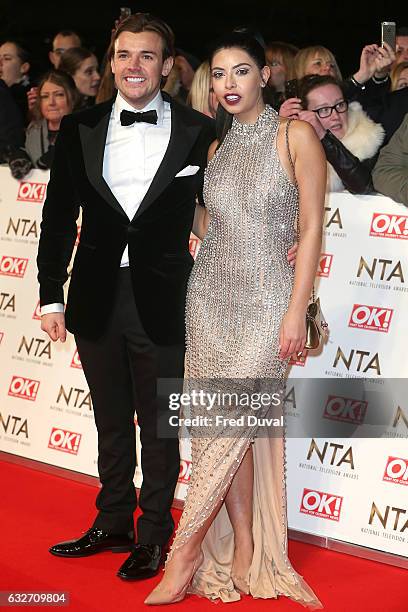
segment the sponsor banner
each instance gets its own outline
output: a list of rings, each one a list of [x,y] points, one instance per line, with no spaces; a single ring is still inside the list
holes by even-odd
[[[311,351],[305,359],[291,360],[285,402],[288,436],[286,440],[288,523],[290,528],[406,556],[408,539],[406,490],[407,482],[408,395],[398,381],[408,379],[405,339],[408,335],[408,262],[406,252],[408,229],[406,209],[383,196],[356,196],[346,193],[330,195],[326,203],[324,236],[315,285],[330,331],[323,350]],[[22,182],[14,180],[5,166],[0,171],[0,350],[2,367],[0,378],[0,450],[90,475],[97,476],[97,439],[92,402],[73,337],[69,333],[65,344],[50,342],[40,328],[36,257],[43,203],[49,174],[36,169]],[[188,439],[180,442],[181,463],[176,498],[184,499],[191,476],[191,457]],[[140,435],[137,427],[135,484],[139,487],[142,479]],[[197,255],[201,242],[192,234],[189,245],[191,256]],[[356,428],[364,428],[364,438],[355,437]],[[317,378],[328,384],[310,385]],[[82,230],[78,219],[78,239]]]

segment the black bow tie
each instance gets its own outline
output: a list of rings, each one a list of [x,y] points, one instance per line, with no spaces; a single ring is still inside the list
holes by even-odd
[[[153,124],[157,124],[157,114],[156,110],[152,110],[144,112],[134,112],[126,110],[122,110],[120,116],[121,126],[128,126],[133,124],[136,122],[144,122]]]

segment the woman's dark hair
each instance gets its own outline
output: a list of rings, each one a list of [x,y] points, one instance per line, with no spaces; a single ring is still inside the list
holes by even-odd
[[[71,112],[76,109],[79,102],[79,94],[72,77],[64,71],[53,69],[43,75],[38,84],[38,96],[33,111],[33,115],[36,120],[41,120],[42,116],[41,111],[41,90],[46,82],[50,82],[64,89]]]
[[[59,70],[64,72],[72,76],[74,76],[77,71],[84,60],[94,56],[94,53],[87,49],[83,47],[73,47],[65,51],[61,57],[61,60],[59,64]]]
[[[264,48],[257,38],[249,31],[243,29],[239,31],[234,31],[226,35],[215,42],[211,49],[209,57],[210,67],[211,67],[214,56],[217,52],[223,49],[238,48],[246,52],[254,61],[260,70],[267,65]],[[216,135],[220,146],[232,124],[233,115],[227,111],[219,103],[216,116]]]
[[[323,76],[319,75],[307,75],[298,81],[298,86],[299,96],[303,108],[307,109],[308,104],[307,97],[310,92],[315,89],[327,85],[334,85],[338,87],[341,91],[343,95],[344,99],[346,99],[346,96],[344,87],[343,82],[339,80],[332,76],[326,75]]]

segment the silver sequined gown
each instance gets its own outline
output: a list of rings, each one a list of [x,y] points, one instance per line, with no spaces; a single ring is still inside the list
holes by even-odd
[[[189,280],[186,310],[187,350],[186,354],[185,391],[204,386],[206,391],[233,390],[251,390],[255,382],[266,378],[284,382],[287,363],[278,359],[279,328],[291,295],[294,273],[287,261],[287,251],[296,239],[295,227],[298,209],[298,192],[281,165],[277,151],[276,139],[280,122],[276,112],[268,105],[253,125],[242,124],[235,119],[222,145],[208,164],[204,185],[204,198],[211,220]],[[192,475],[184,509],[168,559],[202,524],[224,497],[231,481],[249,445],[253,440],[254,468],[253,527],[254,554],[250,572],[250,592],[256,598],[274,598],[282,594],[310,607],[322,607],[318,599],[300,575],[295,572],[287,558],[287,530],[285,476],[285,443],[283,434],[265,437],[253,426],[238,437],[227,426],[223,429],[193,428],[191,432],[192,458]],[[234,601],[240,598],[230,578],[234,546],[232,528],[224,502],[203,541],[204,562],[194,575],[189,591],[213,599]],[[235,407],[238,415],[251,409]]]

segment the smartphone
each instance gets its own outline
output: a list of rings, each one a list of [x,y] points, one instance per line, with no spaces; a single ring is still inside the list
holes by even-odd
[[[385,41],[393,50],[395,53],[396,45],[396,22],[381,22],[381,46],[384,46]]]
[[[120,13],[119,20],[120,22],[127,18],[127,17],[131,16],[132,12],[130,7],[121,7],[120,9]]]
[[[297,79],[292,79],[285,82],[285,97],[286,99],[291,98],[298,98],[298,83]]]

